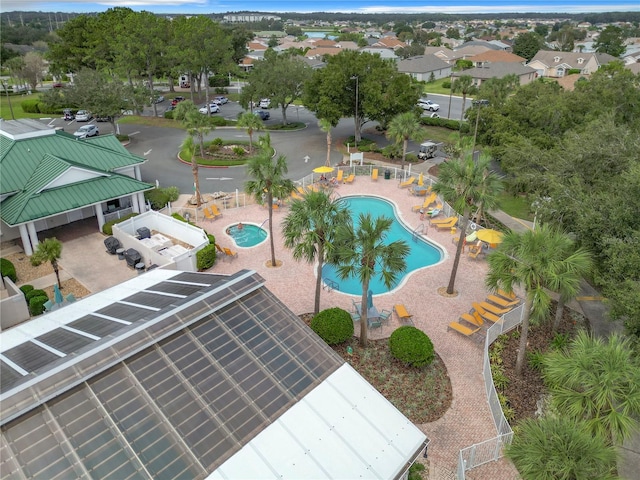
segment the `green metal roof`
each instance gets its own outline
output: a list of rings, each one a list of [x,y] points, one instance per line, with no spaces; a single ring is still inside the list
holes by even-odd
[[[0,135],[0,194],[6,194],[22,190],[30,179],[47,154],[101,171],[110,172],[126,167],[144,163],[145,159],[134,155],[128,152],[113,135],[105,135],[97,141],[90,141],[79,139],[65,132],[57,131],[55,135],[51,135],[19,140],[12,140]]]

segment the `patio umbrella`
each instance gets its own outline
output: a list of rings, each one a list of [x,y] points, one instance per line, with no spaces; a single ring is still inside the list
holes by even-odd
[[[367,297],[368,301],[367,308],[369,309],[373,308],[373,293],[371,289],[369,289],[367,293]]]
[[[61,292],[57,283],[54,286],[54,302],[57,304],[62,304],[64,300]]]
[[[321,166],[314,169],[313,170],[314,173],[329,173],[334,171],[334,168],[329,166],[328,166],[324,165],[326,166]]]
[[[423,174],[424,173],[420,173],[418,181],[418,186],[422,186],[424,185]]]
[[[482,241],[491,244],[497,244],[502,243],[503,233],[492,229],[482,229],[477,232],[477,238]]]

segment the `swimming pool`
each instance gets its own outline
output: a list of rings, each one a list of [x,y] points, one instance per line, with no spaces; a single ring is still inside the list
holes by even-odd
[[[243,223],[241,224],[236,224],[232,225],[226,229],[226,233],[233,239],[236,244],[236,246],[246,248],[257,246],[266,240],[267,236],[267,231],[257,225],[251,224]]]
[[[342,198],[349,209],[355,223],[360,213],[370,213],[373,218],[384,216],[394,220],[387,236],[388,243],[397,240],[403,240],[410,246],[410,252],[406,259],[406,270],[398,274],[395,284],[389,289],[385,286],[379,274],[371,279],[369,287],[374,294],[386,293],[394,289],[400,284],[414,271],[433,265],[441,261],[443,257],[443,253],[441,249],[435,246],[420,236],[415,237],[410,230],[401,223],[396,214],[394,205],[390,202],[379,197],[367,196],[351,196]],[[362,285],[357,278],[352,277],[342,280],[338,275],[334,266],[330,265],[323,265],[323,279],[328,279],[339,285],[334,289],[341,292],[356,295],[362,295]]]

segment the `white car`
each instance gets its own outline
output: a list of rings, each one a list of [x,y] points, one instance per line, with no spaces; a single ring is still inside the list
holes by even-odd
[[[267,109],[270,108],[270,99],[266,98],[262,98],[264,99],[261,99],[258,106],[263,109]]]
[[[219,106],[215,104],[210,104],[209,107],[209,112],[212,113],[218,113],[220,110]],[[199,109],[199,112],[202,114],[206,114],[208,113],[207,106],[205,105]]]
[[[428,110],[432,112],[438,111],[440,108],[439,104],[434,103],[430,100],[424,99],[420,99],[418,102],[418,106],[420,107],[424,110]]]
[[[74,136],[80,138],[84,138],[93,136],[97,136],[99,133],[97,126],[92,124],[88,124],[81,127],[75,132],[74,131]]]
[[[91,114],[89,111],[85,110],[79,110],[76,114],[74,119],[78,122],[86,122],[90,120],[91,118]]]

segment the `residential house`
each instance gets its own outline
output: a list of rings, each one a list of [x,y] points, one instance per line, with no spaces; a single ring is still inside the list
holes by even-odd
[[[508,75],[515,74],[519,79],[520,85],[524,85],[533,81],[537,78],[537,74],[535,70],[525,65],[514,62],[498,62],[494,63],[486,63],[481,67],[477,67],[453,73],[453,77],[459,77],[465,75],[470,75],[473,79],[473,84],[478,87],[486,80],[493,78],[503,78]]]
[[[407,44],[399,40],[394,36],[385,36],[378,39],[369,46],[378,47],[389,48],[395,50],[402,48],[407,46]]]
[[[457,57],[454,52],[454,51],[446,47],[425,46],[424,55],[434,55],[449,64],[454,64]]]
[[[399,57],[396,55],[394,50],[388,48],[382,47],[365,47],[360,49],[361,52],[366,52],[375,55],[379,55],[382,59],[386,59],[397,60]]]
[[[398,71],[406,74],[418,81],[427,81],[450,77],[452,72],[452,66],[446,62],[434,55],[420,55],[402,60],[398,60],[397,65]]]
[[[232,276],[153,269],[113,288],[97,293],[0,333],[1,464],[3,477],[61,479],[71,478],[117,480],[126,478],[217,479],[315,479],[322,478],[403,479],[416,458],[426,453],[427,437],[265,287],[265,280],[253,271],[242,270]]]
[[[38,245],[38,232],[91,217],[96,217],[96,230],[100,230],[105,222],[133,212],[145,211],[144,191],[151,190],[156,186],[141,181],[140,165],[147,161],[127,151],[114,135],[109,135],[80,139],[63,131],[53,129],[35,120],[22,119],[0,122],[0,203],[3,239],[21,238],[23,248],[26,255],[31,255]]]
[[[481,67],[487,64],[492,63],[502,62],[506,63],[510,62],[519,63],[523,65],[527,62],[526,58],[514,54],[503,50],[489,50],[482,53],[466,58],[470,61],[477,67]]]
[[[581,74],[588,75],[598,70],[601,66],[618,59],[608,54],[601,53],[546,51],[540,50],[536,54],[527,65],[536,70],[539,76],[557,78],[565,76],[571,70],[579,70]]]

